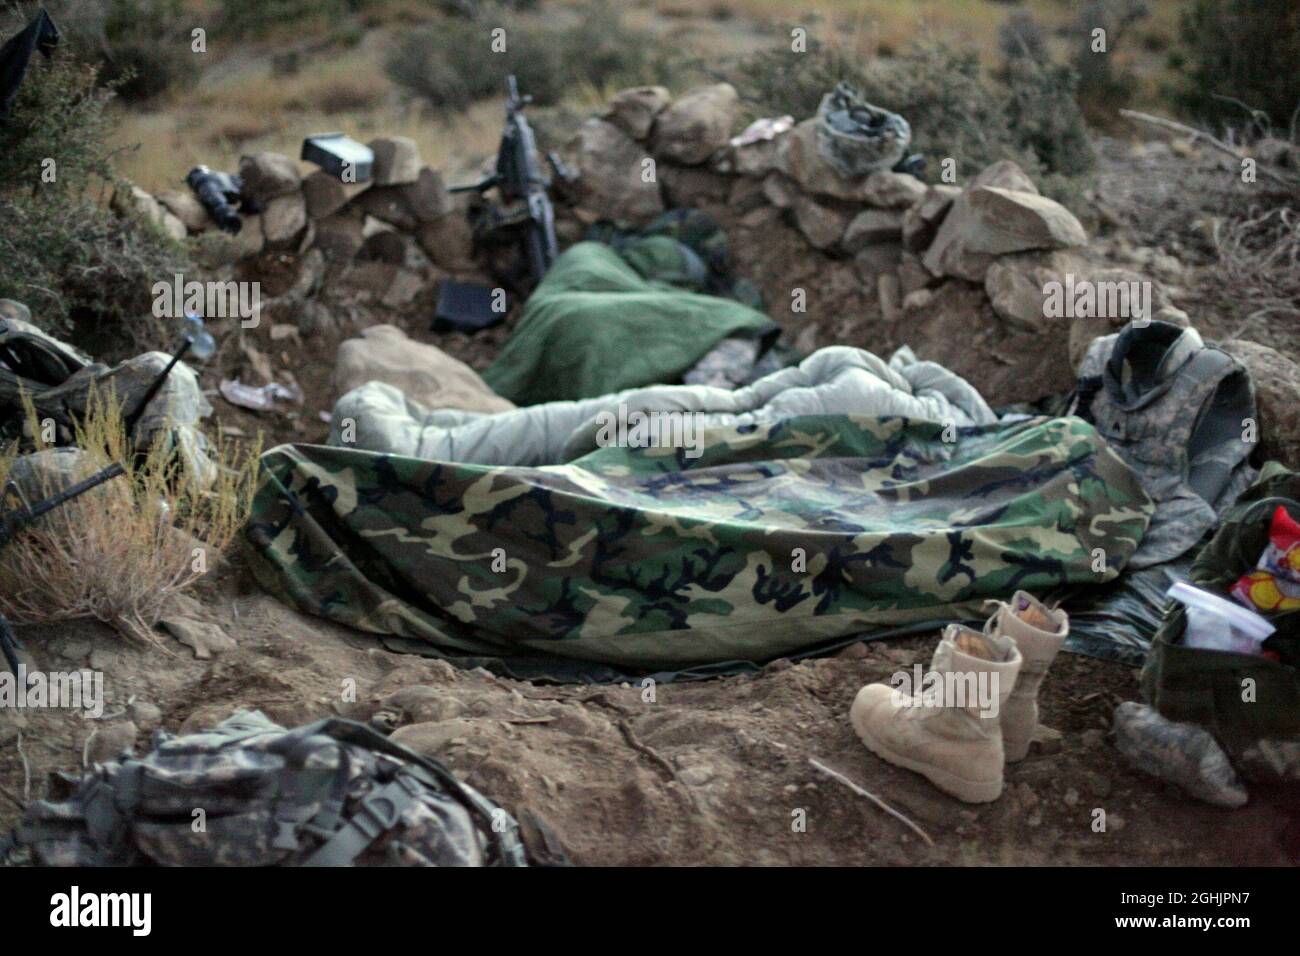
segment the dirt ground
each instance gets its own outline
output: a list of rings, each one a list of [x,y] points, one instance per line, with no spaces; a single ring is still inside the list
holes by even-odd
[[[198,594],[211,619],[237,640],[237,648],[205,661],[161,634],[159,646],[131,646],[102,624],[23,627],[19,636],[47,671],[90,667],[105,674],[105,717],[96,723],[64,710],[7,710],[0,715],[0,830],[14,824],[25,791],[38,798],[49,771],[71,770],[134,716],[139,747],[157,726],[179,733],[207,727],[240,708],[257,707],[287,727],[338,712],[394,731],[394,739],[444,761],[464,779],[516,813],[529,809],[552,827],[574,862],[587,865],[722,864],[793,865],[1283,865],[1294,860],[1295,800],[1255,790],[1249,805],[1234,812],[1201,805],[1127,767],[1107,736],[1115,703],[1138,696],[1134,670],[1063,653],[1049,673],[1041,693],[1042,721],[1062,735],[1007,771],[1006,793],[993,804],[970,806],[945,796],[920,777],[875,759],[856,739],[847,716],[858,687],[928,660],[936,637],[854,645],[832,657],[798,663],[778,660],[755,675],[659,686],[544,686],[381,650],[372,638],[293,612],[260,591],[233,562],[209,577]],[[847,777],[917,823],[934,845],[811,765],[812,758]],[[1104,811],[1105,832],[1093,829],[1098,809]]]
[[[145,747],[154,728],[180,733],[209,726],[240,708],[258,708],[287,727],[339,712],[393,731],[396,740],[443,760],[467,781],[514,812],[529,810],[550,824],[576,864],[925,865],[929,864],[1278,865],[1296,862],[1300,821],[1294,795],[1253,789],[1251,804],[1234,812],[1202,805],[1127,766],[1108,732],[1117,702],[1138,699],[1136,673],[1128,667],[1063,653],[1048,674],[1040,696],[1042,721],[1061,734],[1007,769],[1005,795],[990,805],[970,806],[944,796],[919,776],[879,761],[857,741],[847,718],[857,688],[928,660],[937,635],[851,646],[835,656],[796,664],[779,660],[755,675],[655,686],[538,686],[385,651],[373,637],[300,615],[260,591],[234,556],[202,581],[196,593],[206,615],[237,641],[237,647],[204,661],[162,633],[153,647],[128,644],[111,629],[94,622],[19,628],[19,636],[46,671],[90,667],[105,674],[106,719],[96,723],[64,710],[0,710],[0,831],[16,822],[21,801],[40,797],[49,772],[75,770],[115,734]],[[332,407],[334,337],[309,338],[263,349],[277,371],[290,370],[306,394],[303,406],[261,415],[235,408],[215,395],[218,379],[239,369],[241,359],[228,353],[203,374],[219,428],[235,439],[265,432],[266,442],[323,440],[328,428],[319,413]],[[878,348],[901,331],[881,327],[878,305],[845,267],[799,280],[835,300],[842,323],[822,322],[815,334],[822,341]],[[400,315],[366,314],[365,321],[391,321],[482,370],[509,332],[509,323],[476,337],[428,333],[426,302]],[[738,241],[737,257],[775,289],[790,288],[778,239]],[[815,759],[870,791],[923,828],[932,844],[812,765]],[[1243,330],[1243,337],[1294,345],[1293,332],[1262,325]],[[1223,334],[1228,318],[1208,310],[1192,320],[1210,334]],[[1190,312],[1197,300],[1194,272],[1183,300]],[[1125,173],[1108,165],[1102,177]]]

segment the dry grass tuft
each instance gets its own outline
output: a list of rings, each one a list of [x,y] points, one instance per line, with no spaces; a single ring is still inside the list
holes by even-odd
[[[52,511],[20,534],[0,553],[0,611],[17,624],[93,618],[109,623],[126,637],[154,642],[153,629],[169,597],[190,587],[219,560],[247,518],[253,494],[259,446],[243,453],[226,443],[214,442],[211,455],[218,465],[218,477],[210,487],[201,488],[159,441],[146,453],[133,452],[125,433],[121,407],[112,395],[93,395],[74,441],[84,453],[80,480],[118,460],[124,464],[127,473]],[[7,481],[17,453],[16,443],[0,460],[0,484]],[[32,436],[42,435],[32,402],[24,397]],[[36,438],[37,451],[49,447]],[[45,496],[59,489],[44,488]]]
[[[1287,315],[1300,320],[1300,210],[1287,204],[1263,210],[1253,210],[1248,214],[1214,221],[1213,240],[1218,256],[1213,270],[1219,283],[1250,309],[1242,326],[1267,315]]]

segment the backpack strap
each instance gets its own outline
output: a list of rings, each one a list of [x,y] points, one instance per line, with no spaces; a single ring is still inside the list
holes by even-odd
[[[350,866],[376,839],[396,826],[404,812],[420,802],[421,788],[409,775],[399,772],[393,780],[364,797],[344,826],[302,862],[301,866],[312,867],[326,866],[337,867]]]

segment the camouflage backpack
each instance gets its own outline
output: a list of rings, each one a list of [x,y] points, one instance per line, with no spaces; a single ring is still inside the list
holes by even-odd
[[[1153,639],[1141,676],[1142,695],[1165,717],[1177,722],[1198,724],[1211,732],[1246,777],[1257,780],[1288,779],[1300,772],[1300,615],[1300,610],[1266,615],[1277,630],[1262,646],[1278,655],[1277,661],[1257,655],[1187,647],[1182,641],[1187,621],[1182,604],[1171,602]],[[1280,504],[1294,517],[1300,518],[1300,475],[1270,462],[1259,479],[1226,514],[1219,529],[1197,555],[1189,574],[1192,583],[1222,595],[1242,574],[1251,571],[1267,543],[1271,516]]]
[[[365,725],[335,717],[286,731],[255,710],[237,713],[209,731],[180,736],[157,732],[150,753],[100,765],[78,778],[56,777],[67,792],[57,801],[39,801],[30,806],[7,841],[0,841],[0,860],[48,865],[150,865],[329,866],[373,865],[528,866],[517,821],[437,763],[397,744]]]

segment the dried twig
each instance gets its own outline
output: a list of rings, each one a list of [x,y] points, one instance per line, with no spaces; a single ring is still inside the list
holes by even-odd
[[[1248,154],[1197,128],[1162,117],[1133,110],[1120,109],[1120,115],[1132,121],[1155,126],[1169,131],[1186,135],[1195,140],[1201,141],[1239,160],[1249,158]],[[1283,186],[1292,189],[1300,185],[1300,181],[1284,176],[1265,166],[1258,166],[1256,171]]]
[[[31,773],[30,764],[22,746],[22,736],[20,732],[16,739],[16,750],[22,762],[24,774],[23,797],[23,802],[24,806],[30,803],[30,795]]]
[[[643,754],[663,769],[670,779],[675,780],[680,783],[676,770],[669,761],[652,748],[640,741],[626,720],[619,720],[618,726],[628,744],[639,753]]]
[[[809,764],[846,786],[859,795],[869,799],[885,812],[902,822],[924,840],[927,845],[934,846],[934,842],[926,832],[904,815],[890,807],[877,797],[838,772],[826,766],[814,758],[809,758]]]

